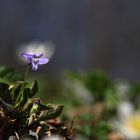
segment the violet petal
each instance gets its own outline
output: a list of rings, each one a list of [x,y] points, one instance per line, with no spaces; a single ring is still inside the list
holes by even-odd
[[[38,64],[40,65],[47,64],[49,61],[49,59],[47,58],[38,58]]]
[[[31,63],[32,57],[32,56],[26,53],[22,53],[21,55],[26,59],[28,63]]]
[[[38,68],[38,62],[35,63],[32,61],[31,60],[32,68],[35,72]]]

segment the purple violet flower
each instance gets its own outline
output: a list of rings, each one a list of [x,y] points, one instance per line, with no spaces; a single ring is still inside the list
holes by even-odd
[[[43,54],[44,53],[36,53],[32,52],[30,53],[22,53],[21,56],[22,56],[26,59],[28,64],[30,65],[31,64],[32,65],[32,69],[35,71],[38,69],[39,65],[47,64],[49,61],[49,59],[47,58],[42,58]]]
[[[41,103],[40,102],[39,100],[35,100],[33,103],[33,105],[37,105]]]

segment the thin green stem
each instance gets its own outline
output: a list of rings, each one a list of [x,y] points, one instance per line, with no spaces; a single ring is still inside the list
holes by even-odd
[[[24,76],[23,83],[19,92],[18,96],[16,100],[16,103],[19,101],[21,96],[22,96],[23,90],[24,90],[26,81],[28,76],[29,70],[29,65],[27,65]]]

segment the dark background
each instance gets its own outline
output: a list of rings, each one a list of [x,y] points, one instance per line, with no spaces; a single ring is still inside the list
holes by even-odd
[[[46,74],[46,71],[52,74],[57,74],[64,69],[82,70],[82,71],[90,69],[100,69],[105,71],[115,78],[119,78],[140,81],[140,7],[140,1],[136,0],[38,0],[0,0],[0,65],[6,65],[18,68],[22,70],[23,66],[17,60],[16,50],[24,43],[29,43],[36,40],[41,41],[52,41],[56,47],[55,53],[47,67],[41,68],[40,73]]]

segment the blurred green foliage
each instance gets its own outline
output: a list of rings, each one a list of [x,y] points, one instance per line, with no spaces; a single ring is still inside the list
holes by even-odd
[[[1,66],[0,69],[0,82],[7,83],[8,84],[22,79],[22,74],[21,74],[14,69],[13,68],[9,68],[4,66]]]
[[[93,72],[89,72],[85,74],[84,79],[83,78],[86,87],[92,92],[94,97],[97,98],[94,100],[102,100],[104,99],[105,93],[108,89],[112,89],[113,87],[113,83],[111,79],[104,73],[102,72],[97,71]]]
[[[68,114],[67,113],[69,114],[69,112],[74,113],[74,119],[75,117],[80,121],[85,122],[87,123],[82,123],[77,125],[78,134],[88,139],[93,139],[106,140],[109,132],[111,131],[111,127],[108,121],[117,115],[117,108],[120,102],[127,100],[128,101],[132,102],[133,104],[136,108],[135,109],[139,108],[140,104],[139,102],[140,96],[140,83],[132,82],[134,83],[132,83],[128,81],[128,85],[124,85],[126,84],[121,80],[115,80],[113,79],[105,73],[101,71],[96,71],[92,70],[94,71],[80,72],[70,71],[66,71],[64,72],[64,76],[61,80],[61,85],[59,80],[59,89],[58,94],[59,92],[58,101],[60,97],[60,99],[65,105],[66,110],[65,113],[69,120],[70,119]],[[98,119],[97,119],[95,124],[92,124],[93,121],[95,121],[94,116],[96,116],[97,111],[93,112],[89,110],[87,114],[84,109],[81,113],[77,112],[77,110],[75,114],[75,109],[80,110],[79,106],[80,107],[88,108],[96,105],[96,103],[100,103],[103,108],[103,109]],[[85,121],[83,118],[87,119],[88,117],[88,121]],[[87,99],[85,95],[89,96],[88,97]],[[84,100],[88,100],[85,103]],[[80,115],[83,114],[82,116]]]
[[[106,122],[103,120],[98,121],[93,119],[93,115],[92,117],[91,114],[84,114],[79,116],[78,115],[77,119],[80,120],[81,125],[77,126],[77,128],[78,134],[86,138],[87,139],[103,140],[107,140],[108,133],[109,133],[111,129],[107,122]]]
[[[82,83],[83,87],[88,90],[91,94],[94,100],[94,102],[104,102],[106,105],[108,109],[112,109],[116,108],[116,107],[118,103],[118,98],[116,94],[115,87],[115,83],[108,75],[103,72],[99,71],[92,71],[85,73],[81,73],[68,71],[64,73],[66,74],[65,75],[66,79],[65,78],[64,82],[68,80],[72,82],[70,83],[74,83],[74,81],[78,81]]]

